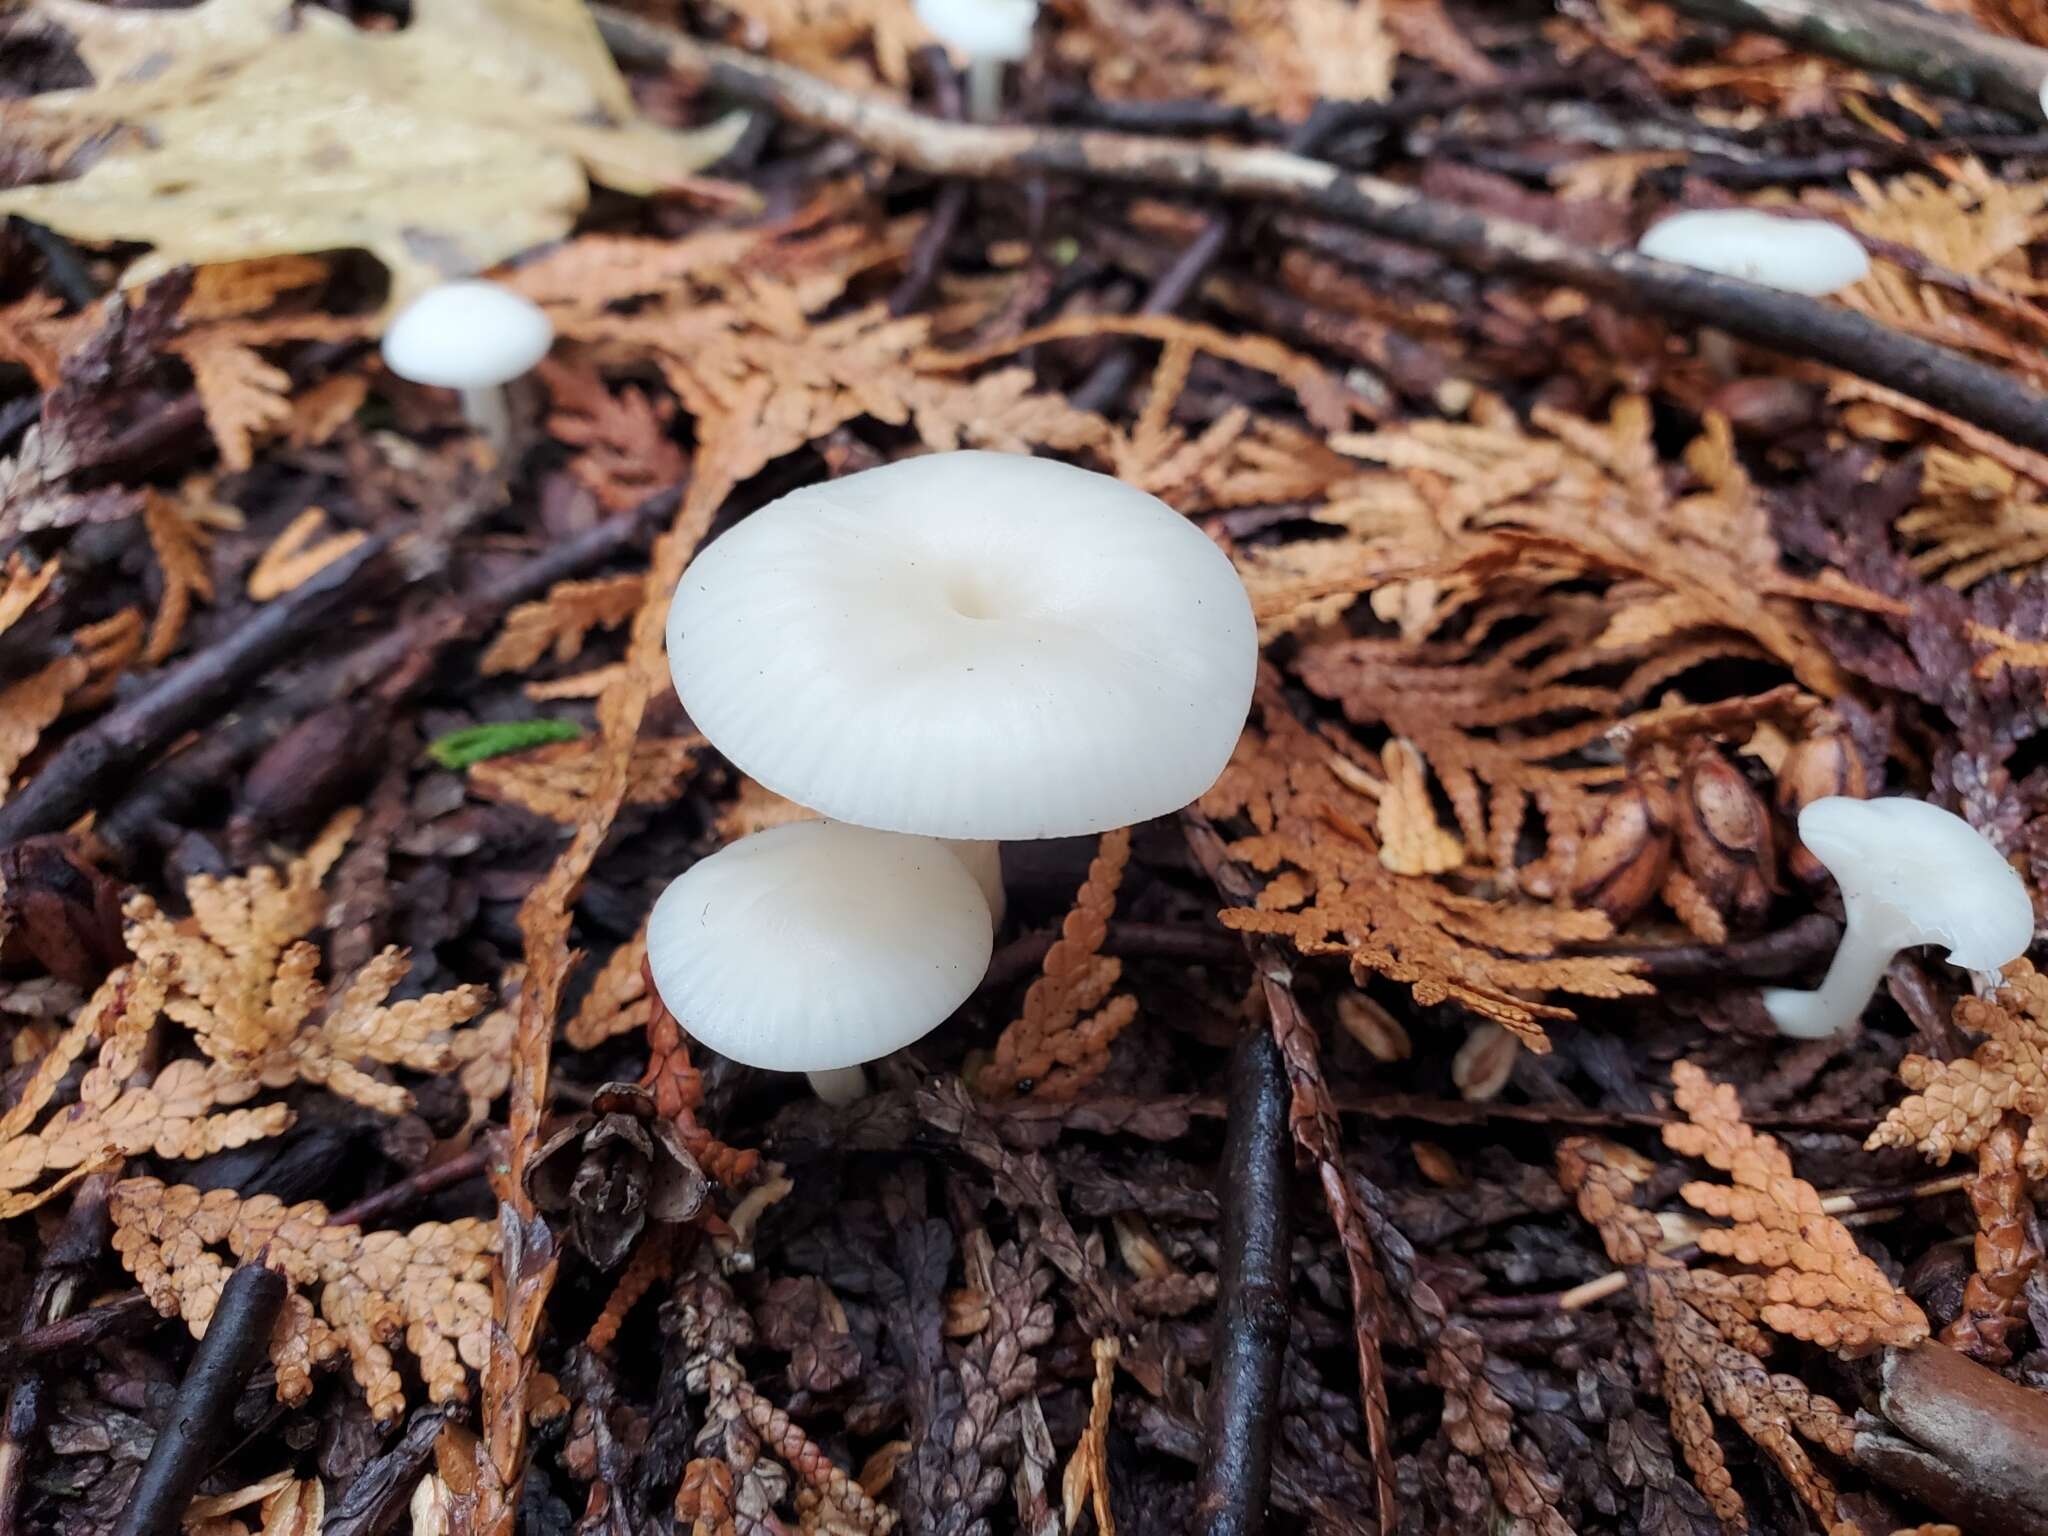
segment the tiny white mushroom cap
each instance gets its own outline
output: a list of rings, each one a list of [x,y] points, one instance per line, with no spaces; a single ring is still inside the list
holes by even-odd
[[[919,18],[948,49],[973,59],[986,59],[1018,63],[1030,56],[1033,31],[1040,7],[1039,0],[915,0],[914,8]]]
[[[749,517],[708,547],[686,570],[669,615],[669,662],[694,725],[730,760],[768,788],[836,820],[951,839],[1030,839],[1098,832],[1174,811],[1210,788],[1227,763],[1249,708],[1258,657],[1250,600],[1226,555],[1158,498],[1109,477],[1031,456],[962,452],[915,458],[798,491]]]
[[[985,974],[992,950],[992,923],[977,880],[941,842],[814,820],[786,825],[747,836],[695,865],[667,887],[650,916],[646,950],[656,989],[670,1011],[694,1037],[742,1064],[782,1071],[824,1072],[869,1062],[910,1044],[940,1024],[969,996]]]
[[[553,327],[546,314],[528,299],[497,284],[480,280],[462,280],[439,285],[412,301],[392,320],[381,341],[384,361],[394,374],[414,382],[455,389],[483,389],[501,385],[530,371],[547,353],[553,341]]]
[[[1961,818],[1925,802],[1900,797],[1869,801],[1832,796],[1811,802],[1798,817],[1799,839],[1838,881],[1847,917],[1842,942],[1819,991],[1766,989],[1764,1004],[1782,1033],[1800,1038],[1820,1038],[1835,1033],[1861,1014],[1894,954],[1910,945],[1937,944],[1947,950],[1952,963],[1972,970],[1994,971],[2025,953],[2035,931],[2032,904],[2021,877],[1988,840]]]
[[[1642,255],[1795,293],[1824,296],[1863,279],[1871,269],[1867,251],[1846,229],[1822,220],[1779,216],[1752,209],[1687,210],[1661,220],[1643,235],[1637,247]]]

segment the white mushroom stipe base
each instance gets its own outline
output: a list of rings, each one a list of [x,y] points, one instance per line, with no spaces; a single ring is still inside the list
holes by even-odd
[[[468,280],[446,283],[426,293],[401,310],[384,333],[381,352],[392,373],[409,381],[458,390],[466,421],[501,457],[510,442],[510,415],[504,386],[536,366],[552,346],[554,328],[543,310],[522,296],[488,281]]]
[[[914,0],[917,16],[950,52],[967,60],[970,119],[989,123],[999,116],[1004,65],[1029,58],[1040,0]]]
[[[801,822],[757,833],[701,861],[667,887],[649,918],[647,952],[654,984],[664,1004],[693,1036],[735,1061],[765,1069],[808,1073],[822,1098],[844,1103],[866,1091],[860,1066],[914,1042],[947,1018],[971,993],[988,968],[993,932],[986,900],[969,870],[940,842],[829,822]]]
[[[2032,939],[2035,916],[2022,878],[1986,839],[1961,818],[1924,802],[1900,797],[1870,801],[1831,796],[1809,804],[1798,819],[1800,841],[1831,872],[1840,887],[1846,915],[1843,939],[1819,990],[1765,989],[1764,1005],[1782,1034],[1807,1040],[1831,1036],[1859,1017],[1898,950],[1927,943],[1944,947],[1952,964],[1976,971],[1995,971],[2024,953]]]
[[[1717,209],[1684,211],[1661,220],[1643,235],[1637,247],[1641,255],[1798,294],[1817,296],[1833,293],[1862,279],[1871,270],[1868,252],[1846,229],[1822,220],[1779,216],[1752,209]]]
[[[1251,604],[1231,563],[1203,533],[1158,499],[1106,476],[1028,456],[965,452],[911,459],[798,491],[754,514],[705,549],[685,572],[669,616],[669,659],[692,723],[731,761],[767,787],[834,820],[952,839],[1028,839],[1096,833],[1176,810],[1208,789],[1226,765],[1248,711],[1258,658]]]

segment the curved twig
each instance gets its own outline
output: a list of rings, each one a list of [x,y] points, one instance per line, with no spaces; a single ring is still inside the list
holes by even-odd
[[[1561,282],[1635,309],[1716,327],[1751,343],[1851,372],[2036,450],[2048,452],[2048,397],[1994,368],[1825,302],[1618,251],[1601,251],[1570,243],[1528,224],[1437,201],[1397,184],[1275,149],[1245,149],[1092,131],[946,123],[828,83],[797,69],[684,37],[678,32],[601,5],[593,8],[608,46],[626,61],[665,66],[814,127],[842,135],[891,160],[932,174],[987,179],[1052,175],[1207,196],[1273,203],[1430,249],[1476,271]]]

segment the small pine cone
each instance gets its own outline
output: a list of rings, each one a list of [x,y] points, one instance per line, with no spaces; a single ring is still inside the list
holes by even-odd
[[[1659,781],[1641,776],[1606,801],[1592,829],[1579,848],[1571,883],[1571,894],[1577,905],[1598,907],[1620,929],[1662,889],[1673,846],[1673,813],[1671,795]]]
[[[1777,772],[1775,799],[1777,810],[1795,825],[1800,811],[1816,800],[1833,796],[1868,797],[1868,777],[1861,755],[1846,733],[1838,730],[1799,741],[1788,751]],[[1806,884],[1816,884],[1828,879],[1826,870],[1795,838],[1786,860],[1793,875]]]
[[[1676,828],[1680,857],[1688,874],[1706,897],[1737,928],[1753,928],[1763,920],[1776,889],[1774,834],[1769,810],[1746,777],[1715,748],[1702,745],[1687,765],[1678,794]]]

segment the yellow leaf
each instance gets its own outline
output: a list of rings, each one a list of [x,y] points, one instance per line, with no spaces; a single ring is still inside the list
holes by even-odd
[[[83,241],[146,241],[156,248],[127,269],[123,284],[138,284],[175,267],[361,247],[389,267],[394,305],[449,277],[472,273],[567,233],[587,201],[589,178],[633,194],[680,186],[735,142],[738,118],[683,134],[642,122],[587,13],[578,0],[419,0],[405,29],[365,32],[333,13],[280,0],[210,0],[186,10],[126,10],[67,0],[36,0],[31,12],[71,33],[97,84],[33,98],[25,117],[68,124],[119,124],[141,131],[106,151],[79,179],[0,192],[0,212],[21,214]]]

